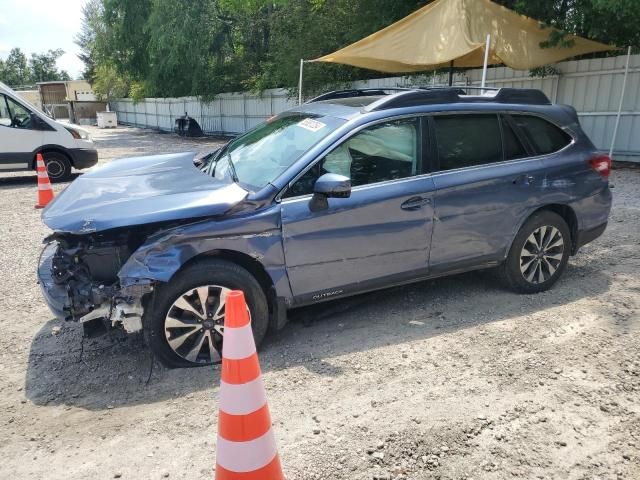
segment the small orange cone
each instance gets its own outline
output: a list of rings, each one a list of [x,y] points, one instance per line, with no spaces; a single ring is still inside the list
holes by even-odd
[[[219,413],[216,466],[216,480],[284,480],[275,440],[271,426],[271,421],[246,302],[242,291],[231,291],[226,295],[220,394],[219,395]]]
[[[36,157],[37,164],[38,190],[38,202],[35,206],[36,209],[44,208],[54,197],[53,190],[47,173],[45,164],[41,153],[38,153]]]

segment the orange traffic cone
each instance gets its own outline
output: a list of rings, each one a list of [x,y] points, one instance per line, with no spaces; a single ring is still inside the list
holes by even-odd
[[[36,209],[44,208],[54,197],[54,193],[48,176],[42,154],[38,153],[36,157],[37,165],[38,195],[38,202],[35,206]]]
[[[231,291],[226,296],[221,378],[219,401],[219,414],[216,467],[216,480],[284,480],[275,440],[271,426],[271,421],[246,302],[242,291]]]

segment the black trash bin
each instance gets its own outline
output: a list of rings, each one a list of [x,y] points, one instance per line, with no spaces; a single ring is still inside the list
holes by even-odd
[[[175,131],[179,136],[194,137],[199,137],[204,135],[201,128],[197,121],[193,118],[188,116],[186,111],[185,115],[177,118],[175,121]]]

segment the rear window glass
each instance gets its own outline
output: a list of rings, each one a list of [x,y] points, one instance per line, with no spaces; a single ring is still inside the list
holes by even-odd
[[[503,160],[502,143],[499,123],[497,115],[458,115],[452,116],[445,115],[434,117],[439,160],[440,164],[440,170],[447,170],[498,162]]]
[[[514,115],[513,118],[518,126],[524,131],[537,154],[549,154],[560,150],[571,142],[571,137],[555,125],[537,116],[519,115]]]

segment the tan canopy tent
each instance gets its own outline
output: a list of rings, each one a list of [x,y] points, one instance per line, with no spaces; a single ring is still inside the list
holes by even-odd
[[[337,51],[313,60],[300,60],[299,103],[302,103],[303,66],[305,62],[332,62],[391,73],[409,73],[450,67],[449,83],[451,84],[453,67],[483,67],[481,88],[485,87],[487,65],[503,64],[514,69],[525,70],[551,64],[583,54],[618,49],[613,46],[572,35],[566,35],[561,45],[545,48],[541,46],[555,29],[541,25],[537,20],[524,16],[488,0],[436,0],[395,23],[371,35]],[[626,86],[631,48],[629,46],[620,101],[610,151],[612,156],[618,128]]]
[[[330,54],[311,61],[340,63],[390,73],[407,73],[447,67],[483,67],[488,34],[490,38],[487,64],[503,64],[514,69],[530,69],[587,53],[611,50],[615,47],[571,35],[566,37],[567,45],[543,48],[539,45],[549,38],[552,29],[543,27],[538,21],[524,16],[487,0],[438,0],[429,4],[397,22],[361,40]]]

